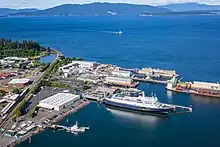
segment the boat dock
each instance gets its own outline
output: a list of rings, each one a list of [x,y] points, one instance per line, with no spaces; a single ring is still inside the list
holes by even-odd
[[[76,122],[73,126],[69,127],[61,125],[48,125],[48,128],[50,128],[54,130],[63,130],[68,132],[73,133],[77,135],[77,133],[81,133],[86,132],[84,131],[91,129],[88,127],[80,127],[79,128],[78,123],[76,120]]]
[[[168,79],[167,81],[160,80],[156,80],[149,78],[141,78],[133,77],[132,79],[136,81],[149,83],[160,84],[164,84],[164,85],[168,83]]]
[[[90,101],[87,100],[87,101],[82,102],[78,105],[69,111],[65,112],[61,117],[56,117],[58,118],[54,119],[54,122],[57,122],[61,120],[65,117],[68,116],[68,115],[76,112],[89,104],[90,104]]]
[[[179,113],[192,112],[192,107],[188,107],[179,105],[168,104],[164,104],[162,105],[170,107],[174,109],[174,113]]]

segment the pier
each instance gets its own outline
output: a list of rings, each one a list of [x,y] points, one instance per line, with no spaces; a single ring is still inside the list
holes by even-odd
[[[192,112],[192,107],[188,107],[179,105],[167,104],[162,104],[165,106],[170,107],[174,109],[174,113],[181,113],[188,112]]]
[[[17,136],[12,137],[10,142],[7,143],[7,146],[5,143],[5,146],[14,147],[12,146],[16,146],[15,145],[27,140],[28,141],[30,141],[32,136],[33,136],[39,133],[44,131],[48,128],[54,129],[55,128],[60,128],[64,130],[67,130],[68,128],[64,126],[52,124],[55,123],[63,119],[70,114],[78,111],[89,104],[91,102],[87,100],[82,100],[78,102],[77,106],[76,106],[73,108],[64,113],[60,116],[56,118],[55,118],[50,122],[46,124],[40,124],[42,125],[41,127],[37,127],[37,126],[32,130],[26,134],[22,135],[22,137],[15,137]]]
[[[136,81],[150,83],[157,84],[161,84],[166,85],[168,83],[168,79],[167,81],[160,80],[156,80],[149,78],[150,79],[142,78],[133,77],[132,79]]]

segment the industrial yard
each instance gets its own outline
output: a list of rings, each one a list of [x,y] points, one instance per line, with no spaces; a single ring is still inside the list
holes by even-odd
[[[136,69],[125,69],[114,65],[80,60],[72,60],[68,59],[68,63],[66,64],[61,63],[48,77],[41,81],[41,89],[34,94],[32,94],[25,109],[23,114],[14,120],[8,119],[10,122],[8,126],[1,129],[1,138],[0,140],[1,144],[13,145],[27,139],[30,140],[31,136],[44,130],[51,127],[54,123],[56,123],[71,113],[77,112],[81,108],[89,104],[89,100],[94,100],[98,102],[102,102],[107,97],[113,96],[117,93],[135,95],[138,93],[144,93],[137,89],[140,82],[154,83],[167,85],[167,89],[169,88],[169,84],[172,83],[172,88],[176,80],[179,75],[173,70],[166,70],[150,68]],[[20,101],[21,95],[13,92],[15,92],[13,88],[18,88],[26,94],[26,90],[37,81],[45,74],[39,67],[34,68],[30,68],[23,70],[18,70],[14,68],[10,69],[3,69],[1,85],[7,94],[0,100],[1,105],[0,106],[2,113],[1,119],[4,120],[4,114],[7,118],[9,108],[17,102],[15,101]],[[168,108],[174,112],[178,110],[182,112],[192,112],[192,108],[176,105],[165,104],[161,103],[161,106]],[[154,96],[148,98],[151,98],[158,100]],[[13,77],[10,73],[14,73]],[[194,84],[201,85],[195,82]],[[171,88],[170,90],[176,91]],[[218,86],[214,87],[218,89]]]

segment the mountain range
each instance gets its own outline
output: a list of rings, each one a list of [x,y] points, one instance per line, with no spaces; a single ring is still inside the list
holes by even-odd
[[[43,10],[33,9],[20,9],[18,10],[16,9],[0,8],[0,16],[96,16],[117,15],[135,15],[156,14],[195,14],[195,10],[197,14],[208,14],[213,11],[215,10],[220,11],[220,6],[216,5],[215,6],[195,3],[179,3],[167,5],[160,6],[140,5],[131,4],[119,3],[93,3],[89,4],[66,4]]]
[[[34,8],[30,9],[14,9],[4,8],[0,8],[0,16],[11,14],[14,14],[24,12],[34,12],[39,10]]]
[[[158,7],[168,9],[172,11],[178,12],[189,11],[207,11],[220,10],[220,5],[210,5],[195,3],[190,2],[188,3],[179,3],[166,5],[160,6]]]

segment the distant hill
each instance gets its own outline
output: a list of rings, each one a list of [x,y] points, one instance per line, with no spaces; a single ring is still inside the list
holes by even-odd
[[[4,8],[0,8],[0,16],[4,16],[5,15],[17,13],[30,12],[35,12],[39,10],[37,9],[33,9],[35,8],[31,9],[14,9]]]
[[[58,6],[44,10],[41,10],[33,12],[22,12],[10,14],[11,15],[16,16],[20,15],[29,16],[96,16],[115,15],[140,15],[144,13],[158,13],[167,12],[171,11],[165,8],[161,8],[147,5],[136,5],[132,4],[116,3],[92,3],[90,4],[82,4],[84,5],[76,4],[66,4]]]
[[[158,6],[158,7],[167,9],[178,12],[189,11],[205,11],[220,10],[220,5],[210,5],[195,3],[175,3],[177,4],[173,4]]]
[[[43,10],[31,9],[22,9],[18,10],[14,9],[0,8],[0,16],[98,16],[121,15],[131,15],[129,16],[136,15],[144,16],[147,15],[201,15],[219,15],[220,13],[220,6],[216,5],[215,6],[195,3],[179,3],[167,5],[160,6],[140,5],[131,4],[119,3],[93,3],[89,4],[66,4],[47,9]]]

